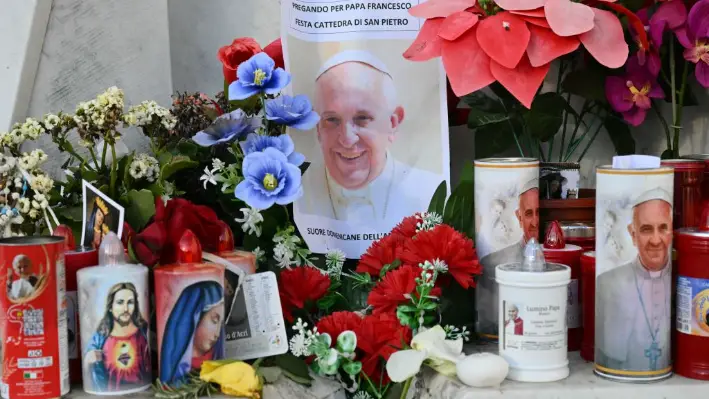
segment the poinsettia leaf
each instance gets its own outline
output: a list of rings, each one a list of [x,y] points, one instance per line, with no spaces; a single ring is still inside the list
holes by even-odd
[[[522,130],[521,125],[515,117],[506,122],[493,125],[484,126],[475,130],[475,158],[484,158],[493,157],[515,145],[515,135],[519,135]]]
[[[168,180],[171,176],[180,171],[186,169],[193,168],[199,165],[199,163],[190,159],[189,157],[181,155],[172,157],[166,164],[161,163],[161,179]]]
[[[155,198],[152,192],[146,189],[142,189],[138,191],[134,189],[127,192],[127,202],[125,210],[125,219],[127,223],[137,231],[140,231],[149,221],[155,214]]]
[[[274,361],[276,366],[282,369],[285,375],[290,379],[301,384],[309,386],[313,379],[310,375],[307,364],[304,359],[301,359],[295,356],[290,353],[286,353],[275,357]]]
[[[627,155],[635,153],[635,141],[630,131],[630,127],[618,114],[609,113],[603,121],[605,128],[617,154],[620,155]]]
[[[563,122],[563,115],[564,111],[567,107],[568,103],[561,95],[554,92],[548,92],[536,96],[529,111],[525,113],[524,117],[529,133],[534,137],[543,142],[547,142],[555,136],[559,130]]]
[[[472,162],[466,162],[461,173],[459,180],[459,182],[471,182],[471,184],[474,180],[474,163]]]
[[[565,76],[562,82],[562,89],[569,93],[576,95],[588,100],[593,100],[602,102],[606,102],[605,87],[605,81],[607,74],[599,67],[590,64],[586,67],[581,69],[577,69],[570,72]]]
[[[447,184],[444,180],[438,187],[434,193],[428,208],[428,212],[432,212],[441,215],[443,214],[447,192]]]

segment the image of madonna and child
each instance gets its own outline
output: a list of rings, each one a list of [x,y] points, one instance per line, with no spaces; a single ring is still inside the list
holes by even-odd
[[[103,239],[111,230],[109,225],[111,222],[111,210],[106,202],[99,197],[95,197],[85,228],[85,234],[84,245],[88,246],[95,249],[98,249]]]

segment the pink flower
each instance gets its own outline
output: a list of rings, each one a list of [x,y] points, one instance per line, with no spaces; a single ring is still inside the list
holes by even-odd
[[[709,0],[703,0],[696,3],[690,11],[687,20],[687,34],[688,42],[685,46],[684,59],[696,64],[695,73],[698,82],[703,86],[709,88]]]
[[[632,58],[626,66],[626,74],[621,76],[609,76],[605,81],[606,96],[612,108],[617,112],[621,113],[624,119],[633,126],[639,126],[644,120],[646,115],[652,104],[651,99],[656,98],[664,98],[664,92],[657,82],[655,77],[646,69],[640,66],[635,58]]]

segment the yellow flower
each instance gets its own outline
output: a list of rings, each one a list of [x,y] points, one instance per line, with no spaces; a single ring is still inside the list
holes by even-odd
[[[216,383],[220,386],[222,393],[227,395],[255,399],[261,399],[262,383],[254,368],[249,364],[239,361],[221,360],[223,361],[205,361],[202,365],[200,375],[200,379],[206,382]]]

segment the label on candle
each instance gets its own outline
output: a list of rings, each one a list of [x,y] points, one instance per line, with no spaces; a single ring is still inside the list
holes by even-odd
[[[568,286],[567,309],[567,327],[570,329],[577,328],[581,327],[581,318],[579,298],[578,289],[578,279],[571,279]]]
[[[551,304],[536,304],[513,303],[509,301],[503,301],[503,307],[505,318],[503,330],[502,344],[505,350],[538,351],[554,350],[566,347],[567,331],[566,320],[562,306]]]
[[[679,277],[677,285],[677,320],[676,327],[679,332],[692,335],[709,337],[709,280],[703,279],[683,277]]]
[[[227,301],[228,313],[225,324],[227,357],[242,360],[252,359],[282,354],[288,351],[288,343],[276,277],[272,271],[245,276],[245,280],[238,289],[231,293],[227,290],[225,297]]]

